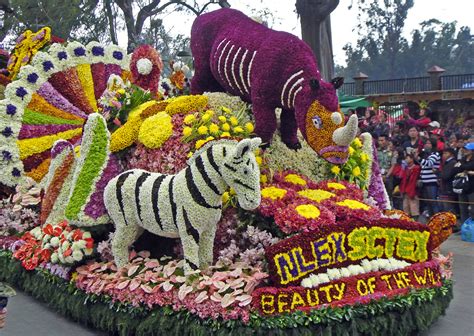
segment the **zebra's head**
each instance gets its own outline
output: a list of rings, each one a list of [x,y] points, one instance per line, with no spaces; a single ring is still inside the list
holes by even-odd
[[[260,188],[260,171],[256,161],[254,152],[261,143],[261,138],[254,138],[241,140],[231,151],[223,156],[222,175],[226,183],[235,190],[239,204],[244,210],[251,210],[257,208],[260,204],[261,199]]]

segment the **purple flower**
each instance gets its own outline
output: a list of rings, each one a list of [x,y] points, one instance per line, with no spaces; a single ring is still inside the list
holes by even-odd
[[[1,133],[6,137],[10,137],[13,133],[12,129],[10,129],[12,128],[7,126]]]
[[[92,54],[95,56],[104,56],[104,50],[103,48],[98,46],[94,46],[92,49]]]
[[[54,66],[52,62],[50,61],[47,61],[43,62],[43,68],[45,72],[49,71],[50,69],[54,68]]]
[[[12,159],[12,155],[9,151],[3,150],[2,152],[3,160],[8,161],[10,161]]]
[[[86,52],[87,51],[83,48],[81,47],[77,47],[79,48],[74,49],[74,54],[77,56],[85,56]]]
[[[67,53],[64,51],[59,51],[57,55],[59,60],[62,60],[67,59]]]
[[[12,105],[13,104],[8,104],[6,107],[6,113],[11,116],[14,116],[12,115],[16,114],[17,109],[16,106]]]
[[[113,53],[113,57],[118,60],[122,60],[123,58],[123,53],[119,51],[114,51]]]
[[[36,73],[32,73],[27,76],[28,83],[29,82],[35,84],[39,77]]]
[[[16,89],[16,95],[21,98],[23,99],[28,93],[26,89],[22,87],[20,87]]]

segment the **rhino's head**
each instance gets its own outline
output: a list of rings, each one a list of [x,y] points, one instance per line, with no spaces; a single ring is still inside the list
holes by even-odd
[[[305,137],[309,145],[323,158],[327,161],[333,164],[341,164],[347,161],[348,155],[348,147],[355,137],[358,129],[358,118],[354,115],[349,118],[348,123],[344,126],[344,116],[338,108],[338,104],[336,91],[343,83],[343,79],[339,77],[334,79],[329,83],[313,79],[309,81],[310,91],[305,104],[306,112],[304,122]]]

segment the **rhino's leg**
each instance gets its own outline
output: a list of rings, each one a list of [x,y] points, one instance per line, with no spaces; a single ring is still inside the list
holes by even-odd
[[[301,144],[299,142],[297,136],[297,125],[294,112],[293,110],[286,109],[282,109],[280,120],[280,126],[281,138],[284,143],[291,149],[297,149],[301,148]]]
[[[254,133],[259,136],[262,140],[263,148],[268,147],[272,139],[272,137],[277,127],[277,122],[274,107],[268,105],[268,103],[252,100],[253,104],[252,108],[255,119],[255,123],[256,125]]]
[[[205,92],[224,92],[224,89],[214,77],[212,73],[209,61],[209,55],[201,59],[196,57],[195,60],[195,73],[191,81],[191,94],[201,94]]]

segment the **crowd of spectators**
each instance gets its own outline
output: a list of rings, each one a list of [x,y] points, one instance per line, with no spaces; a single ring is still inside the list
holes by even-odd
[[[381,111],[377,113],[369,112],[360,118],[359,126],[362,132],[370,132],[377,142],[377,153],[386,188],[394,208],[403,210],[415,219],[420,221],[420,216],[429,217],[440,211],[450,211],[456,214],[462,223],[470,218],[474,218],[474,134],[473,130],[474,120],[467,115],[459,117],[450,117],[443,128],[438,121],[432,120],[431,113],[428,109],[420,109],[414,119],[406,109],[401,119],[395,123],[389,124],[385,113]],[[461,179],[462,189],[452,187],[454,179],[456,187]]]

